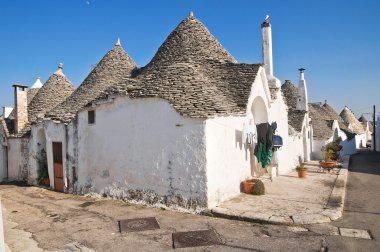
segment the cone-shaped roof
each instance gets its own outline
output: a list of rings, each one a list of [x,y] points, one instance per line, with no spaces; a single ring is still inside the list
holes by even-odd
[[[63,66],[64,65],[60,64],[58,70],[50,76],[43,86],[41,87],[28,106],[28,116],[29,122],[35,122],[37,119],[37,117],[44,117],[45,113],[67,98],[74,91],[74,87],[68,78],[64,75],[62,71]]]
[[[341,130],[345,132],[350,139],[352,135],[349,130],[344,123],[342,119],[337,113],[329,104],[325,103],[323,105],[320,103],[310,103],[309,106],[309,114],[312,121],[313,129],[313,135],[315,139],[323,139],[325,140],[330,138],[333,134],[332,127],[333,121],[337,121]]]
[[[27,100],[28,104],[30,103],[39,90],[43,85],[41,81],[40,82],[40,77],[37,77],[36,80],[29,90],[27,94]]]
[[[372,132],[373,132],[373,123],[372,121],[368,121],[364,116],[365,115],[361,115],[361,117],[357,120],[362,123],[364,131],[365,130],[366,130],[367,125],[368,123],[369,131]]]
[[[340,116],[346,124],[351,125],[354,133],[358,134],[362,134],[364,131],[363,125],[360,123],[351,110],[347,107],[345,107],[340,114]]]
[[[123,81],[131,76],[132,70],[136,68],[136,64],[120,45],[120,41],[118,40],[114,47],[109,51],[106,54],[76,90],[67,99],[47,113],[47,117],[60,120],[64,122],[68,122],[75,117],[76,113],[89,102],[96,98],[102,91],[116,83]]]
[[[236,63],[236,61],[230,54],[217,40],[202,23],[191,14],[187,18],[182,21],[171,33],[165,41],[160,47],[155,55],[149,65],[171,65],[177,63],[182,63],[210,59],[218,61],[224,61]]]
[[[248,99],[251,92],[252,83],[256,80],[261,64],[238,64],[235,60],[210,33],[201,22],[191,15],[178,25],[161,46],[156,54],[147,66],[134,72],[134,77],[123,82],[113,85],[103,92],[87,106],[91,106],[93,102],[107,99],[111,96],[128,96],[132,98],[144,98],[157,97],[167,100],[177,112],[186,117],[199,118],[207,118],[219,115],[245,115]]]
[[[281,86],[281,90],[285,99],[285,101],[289,109],[296,109],[297,102],[298,98],[298,89],[290,80],[286,80],[284,84]]]

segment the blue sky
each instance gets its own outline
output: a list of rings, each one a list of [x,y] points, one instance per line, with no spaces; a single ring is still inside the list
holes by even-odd
[[[306,68],[305,76],[308,84],[309,100],[313,102],[327,100],[339,113],[346,104],[358,115],[363,112],[371,112],[371,106],[375,103],[380,110],[380,14],[380,0],[349,1],[343,0],[322,0],[316,1],[294,0],[233,0],[167,0],[157,1],[99,0],[1,0],[0,5],[0,105],[13,105],[13,92],[11,85],[15,83],[30,85],[34,82],[36,76],[41,76],[43,83],[56,69],[59,62],[64,62],[64,72],[75,86],[79,85],[90,71],[92,64],[96,64],[113,45],[119,36],[124,48],[140,67],[146,65],[154,55],[160,45],[181,20],[187,17],[189,11],[193,11],[195,15],[239,62],[254,63],[261,63],[261,34],[260,25],[267,13],[271,16],[273,42],[274,74],[283,82],[288,79],[298,82],[298,67]]]

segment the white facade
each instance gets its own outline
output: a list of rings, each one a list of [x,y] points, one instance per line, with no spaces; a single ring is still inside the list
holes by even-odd
[[[10,138],[7,140],[8,146],[7,145],[8,163],[8,181],[27,181],[28,177],[29,165],[28,159],[29,159],[29,138]]]
[[[253,175],[252,159],[256,159],[251,152],[251,148],[242,141],[243,125],[277,122],[278,128],[276,133],[284,138],[284,147],[278,151],[279,164],[275,167],[281,175],[289,171],[293,152],[289,152],[287,140],[288,130],[286,106],[279,91],[276,100],[272,101],[264,69],[260,68],[256,79],[252,85],[251,94],[248,101],[246,116],[232,116],[211,118],[207,120],[181,117],[167,101],[158,98],[132,99],[125,97],[119,97],[100,103],[93,107],[79,112],[78,117],[68,125],[47,121],[32,126],[30,157],[36,156],[42,148],[46,148],[48,160],[50,184],[54,189],[52,142],[62,142],[63,150],[63,162],[65,182],[65,191],[76,193],[94,193],[150,203],[161,203],[194,209],[214,206],[227,199],[239,194],[241,181]],[[35,184],[38,167],[36,158],[30,158],[30,182]],[[95,124],[88,124],[88,110],[95,110]]]
[[[144,197],[149,193],[154,198],[160,198],[166,201],[176,201],[175,204],[186,207],[207,205],[205,124],[204,120],[184,118],[177,113],[167,101],[160,99],[130,99],[126,97],[118,97],[111,103],[104,103],[96,107],[96,124],[88,124],[87,110],[80,112],[78,118],[78,136],[80,136],[78,143],[78,190],[83,193],[94,192],[118,198],[142,199],[132,197],[144,190]]]
[[[0,124],[0,182],[3,181],[5,181],[8,177],[8,160],[7,145],[8,145],[6,136],[4,130],[3,126],[4,125]]]

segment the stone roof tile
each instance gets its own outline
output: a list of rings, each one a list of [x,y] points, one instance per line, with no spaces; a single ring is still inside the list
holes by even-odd
[[[89,102],[96,98],[103,91],[109,87],[119,82],[122,82],[126,79],[131,77],[132,71],[136,68],[136,64],[124,50],[118,42],[101,60],[76,90],[65,100],[47,113],[47,117],[65,122],[68,122],[75,117],[77,112]]]
[[[68,78],[61,72],[56,71],[55,73],[50,76],[43,86],[41,87],[28,106],[28,117],[29,123],[36,122],[38,117],[44,117],[45,113],[53,108],[67,98],[74,91],[74,87]],[[61,67],[58,69],[61,70]]]
[[[194,118],[206,118],[218,115],[245,114],[248,99],[252,85],[256,77],[260,65],[252,64],[238,64],[234,63],[209,60],[203,60],[193,64],[185,63],[176,63],[169,66],[165,66],[147,67],[141,70],[137,77],[125,81],[113,86],[101,93],[94,102],[107,99],[110,97],[120,95],[126,95],[132,98],[142,98],[157,97],[167,100],[181,115]]]
[[[217,61],[223,61],[236,63],[237,62],[230,54],[216,39],[200,21],[191,15],[181,22],[171,33],[165,41],[160,47],[155,55],[149,64],[150,67],[161,66],[209,59]]]
[[[347,125],[351,125],[352,127],[353,133],[357,134],[361,134],[364,133],[364,129],[363,126],[355,116],[351,110],[347,107],[345,107],[340,114],[340,116]]]

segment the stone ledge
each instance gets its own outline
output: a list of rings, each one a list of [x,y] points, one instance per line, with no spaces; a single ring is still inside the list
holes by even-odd
[[[319,212],[308,214],[298,214],[289,216],[281,215],[258,213],[247,211],[237,211],[222,207],[216,207],[211,210],[211,212],[214,216],[223,218],[239,220],[266,224],[289,225],[301,225],[325,223],[337,220],[342,216],[344,204],[348,172],[349,156],[345,156],[342,166],[336,179],[330,196],[324,209]]]

